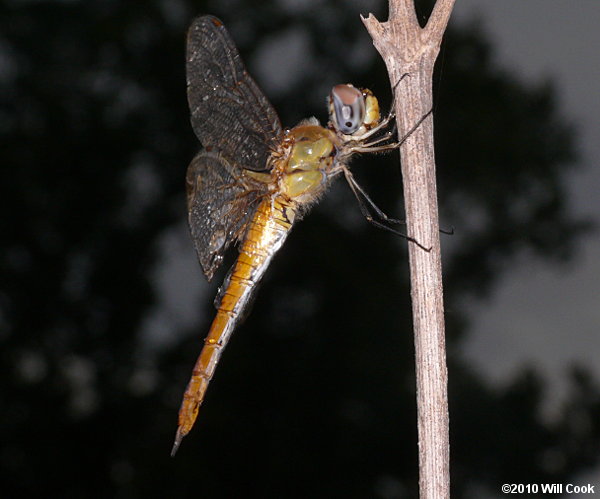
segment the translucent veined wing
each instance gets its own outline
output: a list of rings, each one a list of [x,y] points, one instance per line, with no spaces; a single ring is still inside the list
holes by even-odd
[[[224,253],[233,241],[237,240],[244,234],[247,223],[254,213],[261,198],[266,192],[266,185],[243,174],[243,170],[233,165],[224,157],[217,152],[203,150],[194,157],[188,168],[186,179],[189,224],[194,245],[204,272],[209,281],[222,262]]]
[[[256,171],[265,171],[271,147],[282,132],[280,120],[275,110],[246,70],[239,54],[229,34],[221,21],[213,16],[203,16],[196,19],[189,29],[187,43],[187,92],[193,130],[206,150],[218,149],[222,155],[240,167]]]

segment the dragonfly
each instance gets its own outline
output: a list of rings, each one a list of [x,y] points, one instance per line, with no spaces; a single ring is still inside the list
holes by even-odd
[[[222,263],[226,251],[233,243],[238,245],[239,255],[215,298],[216,313],[184,394],[179,413],[177,431],[171,455],[175,455],[183,439],[192,428],[220,358],[234,330],[242,318],[260,281],[274,256],[284,243],[293,226],[324,193],[335,178],[343,175],[357,198],[362,212],[371,223],[400,234],[412,240],[389,225],[397,221],[386,216],[371,200],[354,178],[347,165],[354,154],[379,152],[397,148],[425,117],[399,142],[391,142],[393,113],[381,118],[378,101],[371,91],[348,84],[334,85],[328,98],[329,120],[327,126],[321,126],[316,118],[305,119],[291,129],[284,129],[275,110],[247,71],[232,39],[222,22],[216,17],[205,15],[194,20],[188,32],[186,55],[187,91],[192,127],[203,148],[192,160],[186,175],[188,219],[193,243],[204,273],[209,281]]]

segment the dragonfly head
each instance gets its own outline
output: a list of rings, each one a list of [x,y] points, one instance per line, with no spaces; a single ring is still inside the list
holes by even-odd
[[[332,88],[329,99],[330,127],[343,135],[358,137],[362,135],[377,125],[380,120],[379,104],[376,98],[370,90],[366,89],[359,89],[350,84],[338,84]]]

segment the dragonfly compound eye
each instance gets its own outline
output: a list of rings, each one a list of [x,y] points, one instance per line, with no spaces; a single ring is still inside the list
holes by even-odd
[[[365,117],[365,102],[362,92],[350,84],[340,84],[333,87],[331,94],[331,101],[333,105],[334,119],[334,123],[337,129],[344,134],[350,135],[356,132],[363,124]]]

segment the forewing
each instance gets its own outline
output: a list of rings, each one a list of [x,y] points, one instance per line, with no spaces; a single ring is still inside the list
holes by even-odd
[[[281,124],[277,113],[246,70],[239,54],[228,32],[220,20],[212,16],[204,16],[196,19],[189,29],[187,43],[187,90],[193,130],[206,149],[216,148],[220,150],[221,154],[244,168],[257,171],[267,170],[267,160],[270,150],[281,133]]]
[[[215,271],[222,262],[224,253],[230,245],[244,234],[247,225],[266,190],[265,185],[244,175],[242,171],[217,152],[203,150],[194,157],[188,168],[186,178],[188,213],[188,219],[194,245],[200,262],[207,279],[211,280]]]

